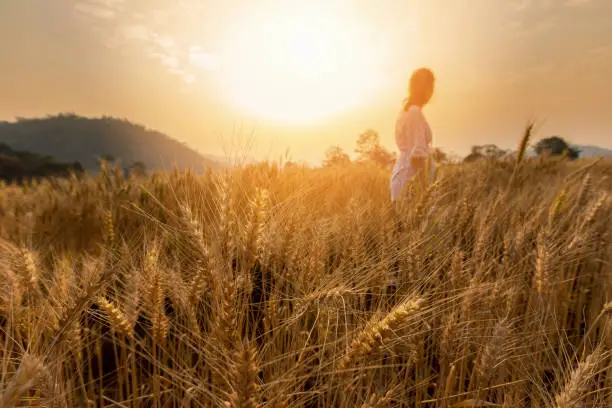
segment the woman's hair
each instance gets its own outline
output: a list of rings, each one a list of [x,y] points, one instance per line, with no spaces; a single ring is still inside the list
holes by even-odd
[[[404,109],[407,110],[411,105],[420,104],[427,101],[422,100],[426,98],[425,94],[433,84],[435,80],[433,72],[427,68],[419,68],[412,73],[409,84],[409,96],[404,101]]]

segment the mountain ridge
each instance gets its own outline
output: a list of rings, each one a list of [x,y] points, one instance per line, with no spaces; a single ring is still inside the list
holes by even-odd
[[[74,114],[59,114],[35,118],[17,118],[11,122],[6,121],[0,122],[0,143],[5,143],[13,149],[51,156],[61,162],[78,162],[89,171],[97,171],[99,167],[99,159],[104,156],[112,156],[125,167],[141,162],[149,170],[191,169],[197,172],[220,168],[222,164],[209,158],[183,143],[163,133],[132,122],[128,120],[108,116],[96,117],[87,117]]]
[[[580,150],[580,157],[585,157],[612,156],[612,149],[602,147],[593,145],[572,145],[570,146],[579,150]]]

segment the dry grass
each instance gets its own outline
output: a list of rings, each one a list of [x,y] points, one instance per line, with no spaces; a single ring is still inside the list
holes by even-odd
[[[221,174],[155,174],[146,179],[126,179],[113,168],[88,179],[53,180],[26,186],[4,186],[0,192],[0,400],[4,406],[231,407],[612,407],[612,369],[610,365],[612,280],[612,162],[514,160],[442,167],[435,184],[426,191],[413,190],[413,201],[394,209],[388,199],[388,172],[366,165],[334,169],[280,169],[273,164],[237,169]],[[397,282],[397,291],[388,291],[391,281]]]

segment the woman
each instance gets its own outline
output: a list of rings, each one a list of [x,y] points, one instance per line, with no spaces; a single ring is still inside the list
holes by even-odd
[[[423,67],[413,72],[410,79],[409,96],[405,101],[404,106],[397,119],[395,131],[395,139],[399,154],[391,178],[391,198],[393,202],[400,198],[403,189],[408,181],[412,179],[415,175],[420,174],[424,182],[427,178],[426,170],[432,138],[432,132],[422,112],[422,108],[429,102],[433,94],[435,78],[431,70]],[[428,160],[431,164],[430,171],[430,180],[434,173],[433,160]]]

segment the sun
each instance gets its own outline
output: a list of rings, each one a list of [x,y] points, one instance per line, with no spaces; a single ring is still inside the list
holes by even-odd
[[[252,12],[236,25],[228,27],[224,50],[222,57],[223,66],[219,72],[222,95],[230,104],[256,117],[277,122],[292,123],[309,123],[339,114],[366,103],[374,96],[384,79],[376,53],[376,48],[371,45],[366,31],[355,18],[352,22],[348,13],[334,13],[330,7],[296,4],[280,7],[277,2],[276,7],[262,10],[256,14]]]

